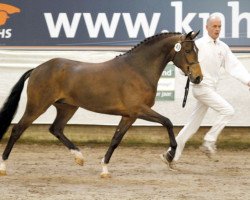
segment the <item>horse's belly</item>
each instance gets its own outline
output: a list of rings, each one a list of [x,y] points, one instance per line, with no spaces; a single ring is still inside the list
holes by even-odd
[[[102,113],[110,114],[112,113],[117,114],[121,112],[121,110],[124,110],[124,106],[119,98],[115,95],[105,94],[96,94],[83,92],[83,93],[76,95],[75,95],[69,99],[69,101],[66,100],[66,103],[75,105],[76,106],[92,111]]]

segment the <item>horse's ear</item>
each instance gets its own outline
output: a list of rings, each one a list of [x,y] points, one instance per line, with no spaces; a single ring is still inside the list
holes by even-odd
[[[191,38],[191,33],[192,35],[193,31],[190,31],[187,35],[186,33],[186,38]]]
[[[194,32],[194,31],[189,32],[186,36],[186,38],[190,38],[193,39],[199,34],[200,30],[198,32]]]
[[[191,37],[192,39],[196,38],[196,37],[200,32],[200,30],[196,32],[192,32]]]

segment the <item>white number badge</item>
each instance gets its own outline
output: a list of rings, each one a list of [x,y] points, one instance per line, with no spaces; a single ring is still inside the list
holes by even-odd
[[[181,50],[181,44],[180,43],[176,43],[174,47],[174,49],[177,53],[178,52]]]

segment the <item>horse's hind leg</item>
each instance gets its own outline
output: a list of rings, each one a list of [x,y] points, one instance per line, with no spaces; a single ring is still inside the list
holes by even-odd
[[[63,131],[65,126],[70,119],[74,114],[78,108],[78,107],[73,106],[66,104],[59,103],[55,103],[54,106],[55,106],[57,110],[57,114],[56,118],[53,123],[49,129],[50,132],[55,136],[69,149],[70,149],[71,153],[75,155],[75,160],[77,164],[82,165],[84,164],[84,160],[82,154],[79,149],[79,148],[74,145],[64,134]]]
[[[2,159],[0,162],[0,175],[5,175],[6,173],[6,166],[5,162],[8,158],[14,145],[20,137],[25,130],[31,125],[33,121],[43,113],[48,107],[48,106],[43,109],[41,107],[27,106],[24,114],[20,120],[16,125],[14,125],[9,139],[6,147],[2,155]]]
[[[101,178],[107,178],[111,177],[110,173],[108,171],[107,164],[108,164],[113,153],[116,148],[117,148],[121,141],[123,137],[127,131],[135,121],[137,119],[135,118],[122,117],[122,118],[119,124],[111,141],[111,143],[108,150],[105,155],[105,156],[101,162],[103,170],[102,168]]]

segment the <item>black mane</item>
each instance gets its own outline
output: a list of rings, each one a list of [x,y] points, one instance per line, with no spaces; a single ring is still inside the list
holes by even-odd
[[[118,56],[117,57],[129,54],[133,52],[133,51],[139,47],[141,47],[143,45],[147,45],[152,43],[163,39],[169,37],[176,35],[180,35],[182,33],[176,32],[166,32],[168,33],[164,32],[166,33],[160,33],[147,38],[146,38],[139,43],[134,46],[129,50],[123,54],[122,54]]]

